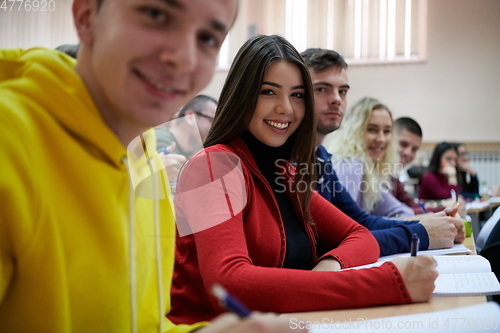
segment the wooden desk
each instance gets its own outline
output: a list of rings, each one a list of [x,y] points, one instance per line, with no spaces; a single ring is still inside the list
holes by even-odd
[[[466,237],[463,243],[463,245],[472,251],[470,254],[472,255],[476,255],[477,254],[476,250],[474,237]]]
[[[428,302],[424,303],[409,304],[403,305],[393,305],[364,308],[324,311],[304,312],[296,313],[282,314],[280,317],[287,319],[297,318],[301,320],[316,321],[320,321],[326,318],[336,321],[356,321],[358,318],[369,319],[414,314],[439,311],[478,304],[486,302],[486,296],[473,296],[469,297],[435,297]]]

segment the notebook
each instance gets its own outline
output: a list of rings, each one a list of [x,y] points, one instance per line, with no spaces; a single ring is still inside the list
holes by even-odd
[[[450,256],[433,256],[438,263],[437,270],[439,275],[435,282],[434,296],[470,296],[493,295],[500,294],[500,284],[495,275],[491,270],[491,267],[487,259],[478,255],[454,255]],[[349,268],[346,270],[353,269],[365,269],[380,266],[387,261],[380,261],[371,264]]]
[[[435,282],[434,296],[468,296],[491,295],[500,294],[500,283],[491,269],[490,263],[483,257],[478,255],[470,256],[466,255],[464,256],[435,256],[434,258],[438,264],[437,268],[439,275]]]

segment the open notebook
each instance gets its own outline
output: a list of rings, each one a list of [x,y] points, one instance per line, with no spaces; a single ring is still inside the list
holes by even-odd
[[[495,275],[491,270],[490,264],[484,257],[477,255],[454,255],[450,256],[434,256],[438,264],[437,269],[439,275],[435,283],[434,296],[470,296],[491,295],[500,294],[500,284]],[[354,267],[347,269],[363,269],[380,266],[387,261],[379,261],[372,264]]]
[[[500,284],[495,275],[491,270],[490,262],[480,255],[470,256],[465,256],[435,256],[434,258],[438,264],[437,268],[439,275],[435,283],[434,296],[467,296],[500,294]]]

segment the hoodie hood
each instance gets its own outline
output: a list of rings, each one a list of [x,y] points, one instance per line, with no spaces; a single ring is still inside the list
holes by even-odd
[[[103,120],[82,80],[75,70],[76,60],[61,52],[44,48],[34,48],[27,50],[14,50],[0,51],[0,57],[4,57],[0,63],[0,90],[3,83],[7,82],[18,91],[32,97],[38,101],[41,107],[72,136],[76,138],[89,151],[119,168],[124,168],[121,160],[126,153],[125,148],[116,136],[107,126]]]

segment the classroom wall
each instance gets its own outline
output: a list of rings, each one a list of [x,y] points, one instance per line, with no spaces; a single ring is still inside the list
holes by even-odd
[[[470,142],[494,142],[500,144],[500,67],[498,57],[500,53],[500,0],[428,0],[428,53],[427,61],[420,63],[384,65],[363,65],[351,66],[348,70],[351,88],[349,102],[351,103],[364,96],[370,96],[378,98],[390,107],[396,116],[409,116],[414,118],[421,124],[424,131],[424,142],[435,142],[447,140]],[[213,80],[204,92],[214,96],[218,96],[228,71],[218,71]]]

